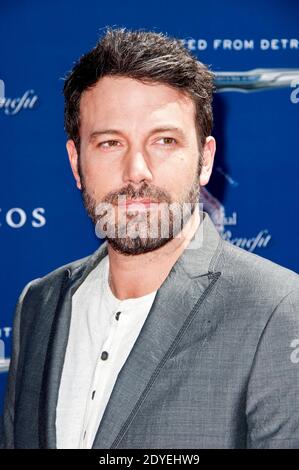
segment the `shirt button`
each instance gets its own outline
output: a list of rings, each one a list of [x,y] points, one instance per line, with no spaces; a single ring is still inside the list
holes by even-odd
[[[119,320],[119,315],[120,317],[121,312],[117,312],[115,315],[116,320]]]
[[[101,359],[104,360],[106,360],[108,357],[108,352],[107,351],[103,351],[101,355]]]

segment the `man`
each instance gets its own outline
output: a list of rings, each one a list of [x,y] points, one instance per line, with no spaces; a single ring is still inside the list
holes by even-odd
[[[19,298],[14,317],[13,350],[5,402],[3,448],[294,448],[299,446],[299,283],[297,274],[222,240],[207,213],[198,209],[200,187],[209,183],[215,152],[215,140],[211,135],[213,74],[185,50],[179,41],[151,32],[109,29],[95,48],[80,59],[68,77],[64,87],[67,148],[72,171],[89,215],[95,223],[97,235],[108,238],[93,255],[61,267],[27,285]]]

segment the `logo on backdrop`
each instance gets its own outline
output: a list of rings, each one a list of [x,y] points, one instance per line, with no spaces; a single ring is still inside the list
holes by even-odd
[[[275,68],[271,69],[261,68],[247,71],[237,71],[215,72],[215,84],[218,92],[225,92],[229,91],[242,92],[249,92],[269,90],[280,88],[293,88],[290,97],[291,102],[295,104],[299,102],[299,68]],[[232,231],[232,227],[237,225],[238,214],[235,210],[232,214],[226,215],[224,207],[217,198],[210,193],[206,188],[201,188],[201,200],[205,209],[211,217],[223,239],[228,241],[233,244],[254,253],[257,248],[266,248],[272,237],[267,228],[262,228],[250,237],[234,237]],[[231,177],[223,171],[220,166],[215,169],[224,176],[230,184],[237,186],[238,184]],[[261,49],[275,48],[275,42],[268,42],[265,40],[261,42]],[[295,49],[299,49],[299,41],[282,42],[284,48],[288,45]],[[232,50],[233,43],[223,41],[223,48],[226,43],[226,48]],[[215,40],[214,47],[219,48],[221,41]],[[199,47],[204,48],[205,44],[198,42]],[[234,47],[238,47],[235,42]]]
[[[219,38],[209,39],[188,37],[190,38],[181,39],[182,44],[188,49],[192,51],[201,51],[211,49],[216,51],[237,52],[251,51],[255,49],[263,51],[280,51],[284,50],[291,51],[299,51],[299,40],[296,38],[261,38],[256,40],[251,38],[247,39],[233,38],[235,39],[225,38],[223,39]]]
[[[14,115],[18,114],[22,110],[28,110],[33,109],[36,105],[38,98],[37,94],[35,93],[33,89],[29,89],[24,92],[22,96],[12,98],[5,96],[3,92],[0,97],[0,108],[4,114],[9,115]]]
[[[216,72],[215,82],[218,92],[227,91],[249,92],[266,90],[271,89],[294,87],[299,84],[299,68],[289,69],[282,68],[268,69],[260,68],[242,72],[233,71],[229,72]]]
[[[43,207],[38,207],[33,209],[29,215],[24,209],[18,207],[14,207],[4,212],[0,207],[0,227],[6,225],[14,229],[18,229],[23,227],[29,224],[34,228],[39,228],[43,227],[46,223],[45,210]]]
[[[224,205],[204,187],[202,187],[200,200],[203,205],[203,209],[208,212],[211,218],[223,239],[250,252],[254,252],[258,248],[266,248],[268,245],[272,237],[267,228],[261,228],[257,233],[253,233],[251,237],[245,236],[233,236],[232,227],[236,227],[238,222],[238,213],[234,210],[230,215],[226,214]],[[218,172],[219,168],[217,168]]]

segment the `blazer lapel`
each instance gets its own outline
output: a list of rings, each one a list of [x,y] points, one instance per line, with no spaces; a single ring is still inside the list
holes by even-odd
[[[221,273],[212,271],[219,251],[217,249],[222,241],[207,213],[203,213],[204,218],[197,231],[193,240],[195,240],[193,249],[185,249],[182,255],[173,266],[168,276],[157,292],[154,302],[137,339],[125,363],[118,376],[95,438],[92,448],[116,448],[132,423],[137,412],[150,391],[159,373],[163,373],[163,364],[171,356],[194,315],[200,315],[200,309],[203,302],[217,281]],[[205,338],[211,323],[203,314],[201,328]]]
[[[39,438],[40,448],[56,448],[56,409],[60,383],[69,333],[71,319],[72,301],[72,296],[76,290],[88,275],[107,253],[107,242],[104,242],[95,253],[88,257],[87,261],[72,270],[68,267],[64,273],[59,300],[52,325],[51,331],[44,369],[40,398],[39,409]]]

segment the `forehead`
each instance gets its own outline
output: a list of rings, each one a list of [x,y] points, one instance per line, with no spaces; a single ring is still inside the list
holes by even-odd
[[[194,123],[195,111],[195,106],[193,100],[187,95],[181,91],[168,85],[159,83],[144,83],[134,79],[126,77],[116,77],[106,76],[96,83],[96,85],[82,93],[80,104],[81,130],[85,128],[90,129],[101,124],[111,126],[146,126],[161,124],[166,120],[174,125],[189,126]]]

